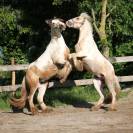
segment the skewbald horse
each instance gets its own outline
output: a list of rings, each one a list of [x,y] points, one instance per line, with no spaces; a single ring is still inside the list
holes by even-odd
[[[10,99],[10,104],[20,109],[25,107],[26,101],[28,101],[31,113],[34,115],[37,111],[33,102],[33,98],[36,91],[38,88],[38,94],[37,99],[39,104],[41,108],[44,112],[48,110],[48,109],[44,102],[43,101],[43,97],[48,86],[48,81],[51,77],[56,76],[59,78],[61,83],[63,83],[64,82],[71,71],[72,69],[71,65],[68,60],[69,55],[70,53],[69,49],[66,44],[61,33],[64,29],[65,31],[66,26],[61,19],[55,19],[51,20],[47,20],[46,22],[51,28],[51,40],[49,44],[44,52],[37,60],[30,64],[23,79],[22,84],[21,94],[21,98],[19,99],[14,98]],[[45,82],[44,84],[40,84],[39,80],[41,79],[45,80]],[[27,88],[29,89],[29,93],[28,95]]]
[[[104,82],[106,83],[107,87],[108,87],[112,97],[112,102],[110,108],[108,109],[113,111],[117,109],[115,108],[116,100],[116,94],[121,91],[119,90],[121,89],[117,78],[115,74],[114,69],[112,65],[100,52],[94,40],[93,35],[93,31],[91,23],[91,20],[90,15],[89,17],[87,13],[81,13],[81,15],[77,17],[71,19],[66,22],[66,25],[69,27],[77,29],[80,31],[79,34],[79,38],[77,44],[75,45],[75,49],[76,53],[72,53],[70,56],[70,59],[72,59],[75,66],[77,70],[82,71],[85,69],[85,70],[90,71],[95,75],[93,80],[94,86],[99,94],[100,96],[100,98],[96,105],[91,108],[91,110],[98,110],[102,105],[104,101],[104,96],[102,92]]]

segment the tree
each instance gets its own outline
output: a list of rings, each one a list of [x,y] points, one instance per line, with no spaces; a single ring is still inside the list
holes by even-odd
[[[10,7],[3,7],[5,8],[0,8],[0,45],[2,50],[1,50],[3,54],[2,59],[3,59],[3,63],[7,64],[11,63],[10,62],[11,57],[15,57],[17,63],[22,63],[26,62],[26,54],[24,52],[26,48],[24,46],[24,41],[21,40],[24,35],[30,32],[30,29],[22,27],[22,26],[18,24],[18,20],[20,16],[20,12],[16,10],[12,10]]]
[[[108,47],[109,44],[107,40],[106,29],[106,20],[109,15],[109,12],[108,15],[106,9],[107,11],[107,4],[108,0],[102,0],[102,3],[101,16],[100,24],[99,29],[97,26],[95,20],[95,14],[93,8],[92,10],[92,14],[94,22],[93,25],[94,23],[94,27],[96,31],[99,36],[102,46],[102,52],[104,56],[108,58],[109,56],[109,45]]]
[[[54,16],[63,18],[63,19],[67,20],[78,15],[82,12],[87,12],[88,14],[92,14],[94,21],[94,26],[96,30],[94,30],[94,37],[98,45],[102,50],[105,56],[108,56],[110,51],[110,56],[117,55],[121,56],[122,55],[130,55],[133,53],[132,48],[133,43],[132,42],[132,28],[133,30],[132,24],[133,16],[132,12],[133,4],[131,4],[131,0],[118,0],[120,1],[112,0],[82,0],[78,1],[74,0],[37,0],[39,1],[33,0],[27,0],[29,1],[21,0],[15,0],[11,1],[6,1],[5,4],[1,5],[0,10],[0,15],[6,15],[0,17],[1,22],[0,25],[0,45],[2,49],[4,55],[7,59],[12,56],[19,57],[18,61],[21,57],[26,58],[32,57],[31,61],[35,60],[44,50],[50,38],[49,33],[49,27],[45,24],[44,20],[49,18],[53,18]],[[71,30],[67,29],[64,33],[64,37],[69,47],[73,50],[73,45],[75,44],[77,37],[75,30]],[[32,51],[34,56],[27,56],[28,50],[29,49],[33,48],[35,45],[35,49]],[[3,11],[2,5],[5,9]],[[9,52],[13,50],[15,52]],[[13,28],[12,30],[9,28]]]

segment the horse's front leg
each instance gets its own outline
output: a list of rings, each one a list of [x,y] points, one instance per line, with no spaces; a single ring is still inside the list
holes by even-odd
[[[83,71],[83,64],[82,60],[77,58],[77,54],[75,53],[71,53],[73,54],[70,54],[69,58],[72,62],[75,68],[79,71]]]
[[[72,66],[69,61],[66,61],[63,68],[61,69],[59,69],[58,74],[59,79],[60,77],[60,82],[63,83],[65,82],[68,76],[72,70]]]

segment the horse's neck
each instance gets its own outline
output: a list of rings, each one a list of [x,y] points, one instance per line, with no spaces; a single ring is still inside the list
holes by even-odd
[[[61,34],[61,33],[60,29],[55,28],[51,28],[51,38],[60,38]]]
[[[46,49],[42,54],[36,61],[36,62],[33,63],[37,65],[41,68],[42,67],[44,66],[42,65],[48,65],[46,64],[51,63],[52,64],[53,63],[52,59],[53,55],[55,55],[56,52],[59,52],[57,51],[61,49],[59,48],[63,46],[61,45],[65,45],[65,42],[61,34],[59,35],[61,36],[51,36],[51,40]]]
[[[60,35],[58,32],[58,36],[54,35],[52,36],[51,34],[51,41],[57,41],[64,40],[62,34],[61,36],[61,32]]]
[[[47,52],[50,56],[54,54],[56,52],[54,51],[59,51],[63,48],[67,46],[66,45],[63,37],[62,36],[61,34],[60,37],[51,36],[51,40],[48,46],[47,45],[46,54]]]
[[[51,47],[59,47],[63,45],[66,45],[64,39],[62,35],[60,33],[60,36],[56,37],[58,36],[51,36],[51,44],[50,42]]]
[[[46,58],[44,57],[50,58],[53,53],[54,55],[54,51],[59,49],[57,48],[60,47],[61,43],[63,45],[64,40],[61,34],[60,33],[60,37],[55,36],[51,36],[51,40],[47,47],[46,48],[46,49],[39,58],[41,59],[42,58]]]
[[[84,45],[92,45],[92,47],[95,46],[93,47],[97,47],[94,40],[93,35],[92,27],[90,23],[86,21],[84,24],[85,25],[82,25],[81,29],[80,27],[79,39],[77,44],[81,46],[81,47],[85,47],[83,46],[87,47]]]

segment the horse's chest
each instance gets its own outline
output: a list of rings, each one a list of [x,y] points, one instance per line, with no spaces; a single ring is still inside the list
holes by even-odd
[[[79,43],[75,45],[75,51],[78,52],[79,52],[86,49],[85,45],[83,44],[85,43]]]
[[[65,50],[66,49],[64,45],[59,45],[57,46],[56,47],[56,48],[53,53],[54,55],[59,56],[60,55],[61,56],[62,54],[62,57]]]
[[[78,52],[82,50],[81,46],[78,44],[76,44],[75,47],[75,51]]]
[[[59,45],[58,43],[58,48],[54,50],[56,51],[54,53],[53,51],[53,56],[52,57],[54,58],[52,58],[54,62],[58,62],[63,61],[68,59],[69,50],[67,46],[65,44],[63,45],[64,44]]]
[[[56,45],[56,51],[62,54],[65,52],[63,51],[67,51],[65,50],[69,48],[67,47],[66,43],[62,40],[61,40],[57,42]]]

